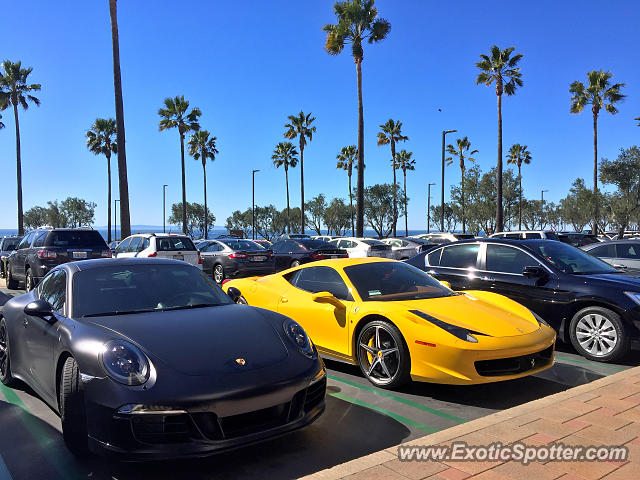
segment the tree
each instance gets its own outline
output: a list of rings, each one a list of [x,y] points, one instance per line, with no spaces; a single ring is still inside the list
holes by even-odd
[[[35,206],[24,212],[24,225],[27,230],[35,229],[49,224],[48,217],[48,212],[47,208],[39,206]]]
[[[339,236],[344,235],[349,227],[352,211],[341,198],[335,198],[325,207],[324,218],[324,222],[327,228],[329,235],[333,234]]]
[[[336,168],[346,170],[348,175],[349,199],[350,205],[351,227],[352,234],[355,234],[355,227],[353,207],[353,197],[352,193],[351,180],[354,163],[357,159],[357,149],[355,145],[343,147],[336,157],[338,161],[337,162]]]
[[[21,152],[18,107],[21,106],[23,110],[27,110],[30,103],[40,106],[40,100],[30,93],[42,90],[40,84],[27,84],[29,74],[33,71],[32,67],[23,68],[20,61],[14,63],[6,59],[2,64],[4,73],[0,72],[0,111],[12,106],[13,108],[15,125],[16,145],[17,200],[18,216],[18,235],[24,235],[23,214],[22,185]]]
[[[215,157],[219,152],[216,147],[217,137],[214,136],[210,137],[210,133],[204,129],[193,133],[188,143],[190,148],[188,153],[196,160],[201,160],[203,169],[204,201],[203,211],[205,215],[204,220],[204,238],[208,239],[207,214],[208,210],[207,205],[207,192],[206,169],[206,163],[207,159],[211,159],[211,161],[215,161]]]
[[[356,233],[359,237],[363,236],[364,220],[364,126],[362,92],[362,81],[363,41],[367,40],[369,44],[385,39],[392,27],[386,19],[377,18],[378,14],[377,10],[374,6],[374,0],[351,0],[334,3],[334,10],[337,20],[336,24],[327,24],[322,29],[327,33],[325,45],[326,51],[333,56],[341,53],[347,43],[352,44],[352,52],[357,72],[358,112],[358,140],[357,144],[358,162],[358,171],[356,199],[357,198]]]
[[[94,221],[94,217],[96,204],[76,197],[69,197],[61,202],[56,201],[48,201],[46,207],[37,206],[33,207],[25,212],[24,217],[25,226],[29,229],[38,228],[44,226],[50,226],[56,228],[77,228],[85,226],[90,226]]]
[[[105,155],[107,162],[108,184],[108,201],[107,206],[108,220],[107,224],[108,228],[107,237],[107,242],[111,243],[111,154],[117,154],[117,144],[115,140],[116,130],[116,123],[114,119],[110,118],[109,119],[97,118],[91,128],[86,134],[87,140],[86,144],[89,150],[96,155]]]
[[[496,227],[498,231],[502,231],[504,227],[502,196],[503,196],[502,177],[503,173],[502,162],[502,113],[501,108],[503,92],[510,96],[514,95],[517,88],[523,86],[521,70],[517,65],[522,58],[522,54],[511,55],[516,47],[510,47],[503,50],[493,44],[489,56],[481,54],[481,60],[475,66],[481,70],[477,77],[475,85],[482,84],[489,86],[495,82],[495,86],[497,98],[498,122],[498,141],[497,164],[496,219]]]
[[[227,217],[225,227],[228,231],[235,230],[241,230],[246,238],[252,237],[252,209],[250,208],[243,212],[239,210],[236,210],[232,212],[231,216]]]
[[[453,231],[457,228],[458,220],[456,213],[450,204],[445,202],[444,207],[444,215],[446,231]],[[431,213],[430,217],[433,219],[438,219],[442,216],[441,212],[443,207],[440,205],[432,205],[430,209]],[[435,223],[437,226],[437,221]]]
[[[83,199],[75,197],[69,197],[61,202],[60,209],[63,215],[66,219],[66,227],[73,228],[77,228],[85,226],[90,226],[94,221],[96,202],[88,202]]]
[[[527,145],[515,144],[511,146],[507,155],[507,164],[512,164],[517,166],[518,171],[519,193],[519,229],[522,229],[522,183],[521,168],[522,164],[530,164],[531,160],[531,154],[527,149]]]
[[[391,233],[395,218],[393,208],[393,197],[398,195],[398,190],[389,184],[376,184],[365,189],[365,216],[369,224],[379,237],[387,237]]]
[[[174,128],[178,128],[181,152],[182,191],[182,217],[183,233],[187,233],[186,227],[187,219],[187,211],[185,170],[184,139],[187,132],[200,130],[198,119],[202,112],[195,106],[188,114],[189,103],[182,95],[172,98],[165,98],[164,102],[165,108],[158,109],[158,114],[161,118],[159,125],[159,131]]]
[[[288,169],[296,167],[298,160],[297,155],[298,153],[291,142],[281,142],[276,145],[272,155],[273,164],[278,168],[284,165],[286,184],[287,210],[287,220],[286,225],[287,229],[287,233],[290,233],[291,227],[290,204],[289,196],[288,173]]]
[[[396,175],[396,171],[398,167],[396,161],[396,152],[395,148],[397,142],[408,140],[408,137],[403,135],[401,131],[402,126],[402,122],[398,121],[396,123],[393,119],[389,119],[386,123],[379,126],[381,130],[378,134],[377,144],[380,146],[390,144],[392,157],[391,161],[393,173],[393,185],[396,189],[397,182]],[[394,194],[394,202],[393,209],[395,219],[393,225],[393,237],[397,236],[396,227],[398,213],[397,204],[395,201],[396,197]]]
[[[319,194],[306,204],[306,209],[310,215],[306,220],[310,227],[314,229],[318,235],[322,235],[322,223],[324,219],[326,207],[325,197],[323,194]]]
[[[593,192],[586,188],[584,180],[579,178],[573,182],[568,195],[560,201],[560,208],[562,212],[563,221],[570,224],[576,232],[581,232],[592,216]]]
[[[128,186],[125,137],[122,88],[119,49],[119,37],[117,19],[117,0],[109,0],[112,40],[114,83],[114,92],[116,123],[116,133],[118,149],[118,170],[120,206],[121,232],[122,238],[125,238],[131,234],[130,212]]]
[[[467,135],[464,138],[456,140],[456,146],[450,144],[446,147],[449,154],[458,158],[461,172],[461,187],[460,191],[461,195],[461,212],[462,230],[466,234],[465,215],[464,177],[465,171],[465,159],[475,163],[475,159],[471,155],[477,154],[479,150],[474,150],[470,151],[471,146],[471,142],[469,141]],[[447,165],[453,164],[453,157],[449,157],[447,160]]]
[[[612,73],[601,70],[595,70],[587,73],[588,81],[587,87],[581,81],[575,81],[570,84],[569,92],[572,94],[571,101],[570,113],[576,114],[582,112],[587,105],[592,105],[593,123],[593,141],[594,151],[593,182],[593,193],[596,198],[598,196],[597,179],[598,170],[597,147],[597,123],[600,110],[604,108],[609,114],[616,114],[619,110],[614,106],[626,96],[620,92],[625,83],[611,84]],[[593,235],[597,234],[598,214],[598,202],[594,202],[593,219]]]
[[[612,219],[618,230],[618,238],[623,238],[624,232],[640,210],[640,148],[634,146],[628,149],[622,149],[616,160],[602,159],[599,169],[601,183],[615,185],[618,190],[610,198]]]
[[[284,137],[291,140],[298,137],[299,141],[301,186],[301,211],[300,213],[301,233],[305,233],[304,194],[304,151],[307,141],[312,141],[312,136],[316,131],[316,127],[311,125],[316,117],[311,117],[311,113],[305,115],[301,110],[297,116],[293,115],[288,116],[289,123],[285,124],[286,131]]]
[[[398,168],[402,169],[403,175],[403,196],[405,224],[405,236],[408,236],[407,203],[408,205],[406,182],[406,172],[415,170],[415,159],[412,158],[413,153],[407,151],[403,149],[397,154],[396,163]]]
[[[186,231],[183,228],[183,233],[195,238],[206,235],[205,234],[205,212],[203,204],[195,203],[188,203],[186,209],[187,216]],[[171,215],[168,220],[170,224],[177,225],[182,224],[182,214],[184,210],[181,203],[174,203],[171,208]],[[207,224],[207,227],[210,231],[216,218],[210,210],[206,212],[207,217],[211,222],[211,224]]]

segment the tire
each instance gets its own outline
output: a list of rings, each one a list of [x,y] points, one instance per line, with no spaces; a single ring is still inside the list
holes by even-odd
[[[392,324],[383,320],[375,320],[366,324],[359,332],[356,345],[357,362],[366,378],[373,384],[381,388],[394,389],[410,381],[410,354],[400,331]]]
[[[74,455],[82,455],[88,453],[87,423],[82,385],[80,381],[77,363],[73,357],[70,357],[65,360],[62,370],[59,382],[59,407],[64,441]]]
[[[30,268],[27,268],[25,278],[25,290],[26,292],[30,292],[35,286],[34,279]]]
[[[591,306],[578,311],[571,320],[569,332],[571,343],[579,354],[591,360],[606,362],[611,362],[619,359],[628,353],[630,349],[630,340],[620,316],[613,311],[603,307]]]
[[[15,381],[11,374],[10,355],[8,339],[8,333],[5,319],[0,317],[0,382],[6,386],[11,387],[15,382]]]
[[[9,289],[17,289],[18,287],[18,281],[14,279],[13,275],[12,274],[11,268],[9,264],[7,264],[6,283],[6,287]]]
[[[215,282],[219,285],[221,285],[225,278],[224,269],[221,264],[217,264],[214,266],[213,273],[213,278]]]
[[[300,266],[300,264],[301,264],[299,260],[293,260],[291,263],[290,267],[292,268]]]

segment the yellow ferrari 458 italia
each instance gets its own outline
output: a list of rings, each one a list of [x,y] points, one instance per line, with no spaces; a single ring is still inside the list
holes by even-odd
[[[482,291],[455,292],[426,273],[406,263],[378,258],[350,258],[318,261],[289,269],[272,275],[232,280],[225,283],[224,289],[239,302],[275,311],[293,319],[302,326],[323,356],[359,365],[365,376],[376,386],[394,388],[410,380],[450,384],[476,384],[518,378],[551,368],[554,358],[555,332],[540,318],[523,306],[501,295]]]

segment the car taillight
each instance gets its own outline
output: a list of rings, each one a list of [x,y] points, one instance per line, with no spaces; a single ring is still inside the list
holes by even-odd
[[[103,250],[101,253],[101,257],[104,258],[111,258],[112,256],[111,250]]]
[[[203,262],[200,251],[197,251],[198,259],[198,263],[200,266]]]
[[[349,257],[348,254],[345,253],[345,254],[340,255],[340,258],[347,258]]]
[[[248,254],[239,252],[235,252],[231,254],[230,253],[229,258],[240,259],[244,259],[248,258]]]
[[[51,258],[55,258],[58,256],[57,255],[55,251],[43,250],[37,252],[38,257],[42,259]]]
[[[157,257],[157,252],[153,252],[149,254],[148,253],[148,257]]]
[[[326,258],[324,254],[319,253],[315,252],[314,252],[310,254],[311,258],[312,258],[315,260],[319,260],[324,259]]]

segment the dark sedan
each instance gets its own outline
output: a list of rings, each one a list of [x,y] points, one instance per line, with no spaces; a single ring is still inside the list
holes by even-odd
[[[250,276],[259,276],[274,273],[274,255],[271,249],[266,249],[250,240],[229,238],[204,241],[198,244],[203,262],[203,271],[212,277],[219,285],[227,278],[240,278]]]
[[[309,239],[286,239],[275,242],[272,247],[275,257],[275,266],[276,272],[301,265],[302,264],[314,261],[335,258],[347,258],[348,254],[346,250],[338,248],[336,246],[324,241]]]
[[[8,257],[14,249],[15,250],[22,238],[22,236],[4,236],[0,241],[0,276],[5,278],[6,272],[6,265]]]
[[[94,260],[63,264],[52,270],[35,290],[7,301],[0,320],[0,381],[9,386],[16,378],[25,382],[61,416],[63,436],[68,446],[77,454],[90,450],[132,460],[201,456],[272,438],[312,423],[323,412],[326,383],[325,370],[316,350],[299,324],[281,314],[237,304],[217,286],[197,268],[172,259],[137,259]]]
[[[419,254],[408,262],[449,283],[455,290],[486,290],[504,295],[522,304],[542,317],[558,331],[558,338],[573,345],[580,354],[592,360],[613,361],[623,356],[633,347],[637,347],[640,339],[640,276],[626,274],[572,246],[552,240],[533,240],[479,239],[454,243]]]

